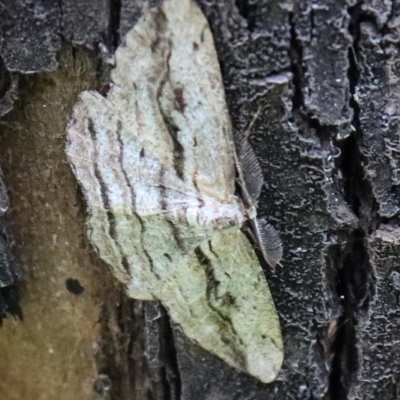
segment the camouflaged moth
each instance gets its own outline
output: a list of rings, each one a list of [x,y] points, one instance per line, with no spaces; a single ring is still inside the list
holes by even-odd
[[[270,265],[274,266],[282,257],[282,247],[276,231],[265,221],[256,217],[256,202],[263,182],[260,167],[246,139],[232,133],[218,61],[210,28],[200,9],[189,0],[166,0],[161,7],[149,10],[126,36],[124,42],[116,51],[116,66],[112,73],[112,84],[106,98],[96,92],[86,91],[81,94],[68,127],[66,152],[74,172],[83,189],[88,209],[88,234],[100,257],[112,267],[114,275],[125,285],[127,294],[136,299],[161,301],[174,321],[180,325],[187,336],[231,365],[256,377],[265,383],[273,381],[280,369],[283,358],[283,347],[278,316],[264,275],[253,248],[241,228],[246,221],[250,221],[259,240],[259,246]],[[236,195],[235,185],[237,173],[241,182],[240,197]]]

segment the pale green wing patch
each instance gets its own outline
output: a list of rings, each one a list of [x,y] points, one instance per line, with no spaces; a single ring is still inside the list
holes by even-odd
[[[180,324],[186,335],[197,342],[204,348],[219,356],[230,365],[248,373],[267,383],[273,381],[280,369],[283,359],[283,347],[279,321],[269,289],[255,253],[247,239],[239,230],[234,228],[215,233],[211,241],[206,242],[196,249],[186,263],[175,267],[157,295],[168,309],[174,321]]]
[[[110,213],[100,207],[92,207],[89,214],[88,223],[88,236],[101,258],[111,266],[116,277],[126,285],[128,295],[133,298],[144,300],[153,300],[160,299],[158,292],[161,284],[170,278],[171,271],[178,265],[184,265],[189,257],[197,247],[211,236],[212,232],[198,227],[181,224],[168,218],[164,215],[153,215],[145,218],[141,218],[134,214],[114,212]]]

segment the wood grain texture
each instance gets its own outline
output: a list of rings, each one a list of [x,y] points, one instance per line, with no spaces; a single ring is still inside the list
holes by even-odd
[[[116,53],[116,67],[112,74],[113,83],[106,99],[96,92],[83,92],[74,110],[67,134],[67,154],[77,179],[82,185],[88,208],[88,236],[101,257],[112,267],[115,276],[125,284],[127,292],[133,298],[144,300],[160,300],[167,308],[173,320],[181,326],[186,335],[233,366],[255,376],[264,382],[272,382],[281,368],[283,349],[278,317],[262,270],[250,243],[240,230],[245,221],[255,217],[253,204],[245,204],[235,193],[235,156],[232,134],[218,62],[210,29],[201,11],[190,1],[172,0],[148,12],[128,34]]]
[[[60,62],[63,67],[53,73],[23,77],[20,81],[20,97],[13,111],[7,115],[2,126],[1,144],[2,152],[1,161],[10,197],[11,228],[15,235],[17,258],[21,265],[23,275],[19,290],[24,317],[23,321],[10,318],[4,321],[1,331],[0,351],[2,355],[0,362],[0,398],[10,400],[93,399],[93,384],[98,374],[96,358],[101,328],[99,317],[104,303],[111,307],[118,295],[106,267],[101,265],[92,252],[89,244],[82,235],[83,213],[77,195],[77,186],[64,154],[64,131],[67,120],[77,96],[83,89],[96,86],[95,63],[86,53],[66,48],[60,55]],[[78,281],[85,291],[78,295],[69,291],[66,282],[70,279]]]

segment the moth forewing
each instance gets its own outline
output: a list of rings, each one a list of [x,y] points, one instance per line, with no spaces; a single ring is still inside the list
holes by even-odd
[[[115,276],[124,283],[128,296],[143,300],[160,300],[167,308],[173,320],[179,324],[188,336],[232,366],[253,375],[264,382],[272,382],[279,370],[284,356],[278,316],[259,262],[249,242],[240,229],[246,219],[255,217],[249,210],[259,193],[259,183],[253,188],[247,187],[248,194],[245,203],[235,196],[235,153],[221,75],[211,33],[206,20],[198,7],[190,0],[171,0],[163,3],[160,7],[149,10],[127,35],[123,44],[116,50],[116,66],[112,74],[113,83],[106,99],[96,92],[82,92],[67,129],[67,154],[75,176],[82,186],[88,209],[88,235],[101,258],[111,265]],[[246,180],[246,173],[259,175],[259,171],[245,169],[242,178]],[[243,144],[242,158],[248,154],[247,146]]]

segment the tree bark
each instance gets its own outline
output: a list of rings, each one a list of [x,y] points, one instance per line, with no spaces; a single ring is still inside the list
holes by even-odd
[[[108,60],[119,43],[146,10],[161,3],[157,0],[36,1],[0,1],[1,48],[0,77],[1,150],[0,159],[10,200],[7,220],[15,237],[15,255],[23,274],[16,284],[24,319],[7,317],[0,332],[0,396],[5,399],[47,399],[174,400],[383,399],[399,399],[400,321],[398,302],[400,290],[400,232],[398,214],[400,210],[399,57],[399,31],[400,3],[395,0],[335,1],[197,0],[213,31],[233,127],[248,134],[250,142],[262,164],[265,184],[259,203],[259,213],[266,216],[280,232],[284,246],[283,268],[275,271],[263,266],[279,316],[284,340],[285,358],[282,370],[274,383],[265,384],[232,368],[185,337],[158,302],[131,301],[92,248],[85,234],[85,203],[64,154],[66,125],[79,92],[88,88],[106,93],[110,68]]]

